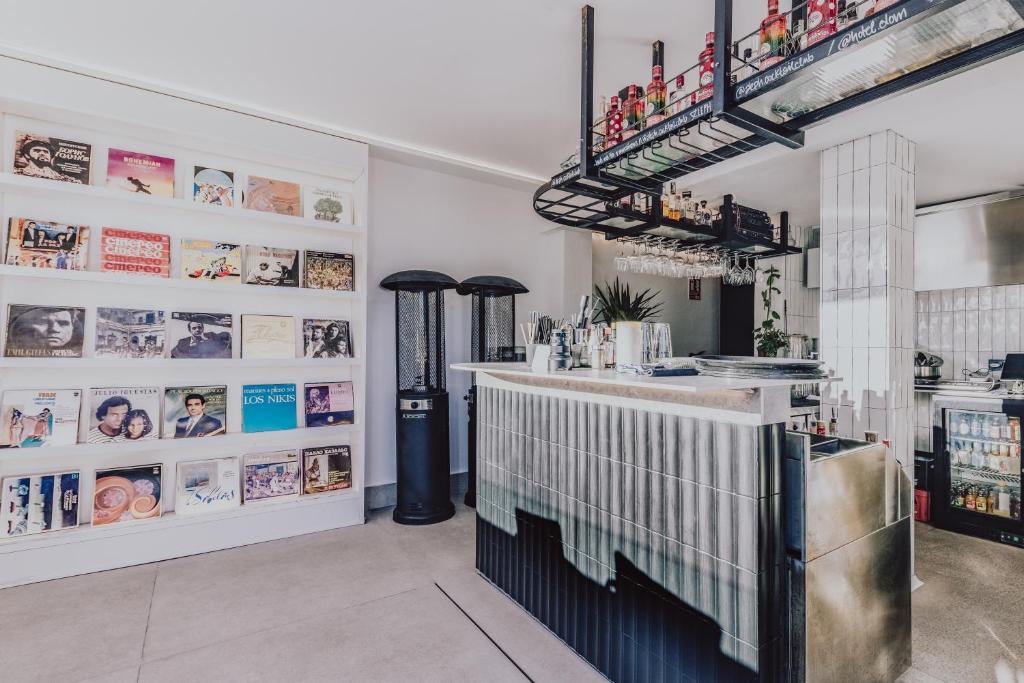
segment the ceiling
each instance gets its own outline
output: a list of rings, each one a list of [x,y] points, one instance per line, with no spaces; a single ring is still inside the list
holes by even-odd
[[[108,0],[102,4],[62,2],[58,22],[49,3],[5,3],[0,45],[121,78],[312,123],[387,147],[412,150],[533,180],[550,177],[573,148],[578,131],[580,0],[451,0],[303,1],[286,4],[232,0],[147,3]],[[810,131],[805,149],[793,152],[774,145],[695,177],[694,193],[707,196],[732,191],[746,203],[763,205],[767,210],[790,209],[795,223],[814,223],[817,213],[817,149],[888,127],[918,142],[918,192],[921,203],[1004,189],[1024,183],[1024,172],[1016,165],[1024,150],[1019,121],[1024,102],[1024,89],[1008,87],[1024,70],[1022,54],[909,94],[848,113]],[[650,41],[664,39],[669,73],[692,65],[713,22],[713,0],[590,0],[596,9],[596,84],[598,92],[612,92],[625,83],[649,81]],[[734,0],[737,32],[752,29],[764,13],[765,0]],[[45,26],[45,32],[27,31],[27,26]]]

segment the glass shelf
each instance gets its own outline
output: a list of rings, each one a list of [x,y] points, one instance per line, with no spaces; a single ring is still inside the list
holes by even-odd
[[[977,468],[972,466],[960,465],[951,465],[954,481],[987,482],[994,482],[1005,483],[1013,485],[1019,489],[1021,480],[1020,474],[1008,474],[994,471],[988,468]]]
[[[740,104],[743,108],[772,121],[784,123],[839,102],[973,48],[1006,36],[1024,27],[1024,21],[1007,0],[966,0],[946,9],[932,12],[913,2],[888,9],[885,15],[865,18],[844,32],[848,40],[840,39],[836,47],[839,51],[816,58],[781,85],[769,87]],[[759,74],[735,86],[739,99],[758,89]],[[788,60],[793,62],[813,56],[818,48],[796,54]],[[894,17],[887,26],[881,26],[885,17]],[[768,78],[773,71],[766,71],[764,77]]]

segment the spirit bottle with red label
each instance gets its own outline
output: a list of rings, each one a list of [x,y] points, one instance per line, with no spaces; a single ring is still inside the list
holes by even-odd
[[[831,36],[837,31],[838,7],[836,0],[809,0],[807,7],[807,26],[806,45],[811,46]],[[844,0],[839,0],[839,3],[845,5]]]
[[[760,28],[760,61],[759,68],[762,70],[781,61],[784,57],[783,53],[786,40],[786,16],[779,14],[778,9],[778,0],[768,0],[768,16],[762,20]]]
[[[628,92],[627,97],[623,104],[623,118],[624,116],[623,130],[621,136],[623,141],[634,136],[639,132],[644,104],[637,98],[637,87],[634,83],[628,86]]]
[[[610,104],[607,119],[607,133],[605,139],[604,148],[608,149],[622,141],[622,137],[623,115],[619,108],[619,96],[613,95],[610,99]]]
[[[652,68],[652,80],[647,87],[645,127],[652,127],[666,118],[667,87],[663,80],[663,67],[655,64]]]
[[[706,35],[706,47],[699,55],[699,67],[698,71],[699,89],[691,96],[691,103],[694,104],[710,98],[713,94],[714,88],[714,52],[715,32],[708,32]]]

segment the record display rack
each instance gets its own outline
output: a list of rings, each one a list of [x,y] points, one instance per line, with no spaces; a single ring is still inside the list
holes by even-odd
[[[1024,47],[1024,0],[901,0],[804,49],[794,52],[775,64],[753,74],[739,54],[739,42],[733,40],[732,0],[715,0],[713,94],[705,99],[690,98],[690,105],[609,148],[594,144],[594,9],[589,6],[582,7],[581,102],[578,163],[557,174],[534,193],[534,209],[542,217],[562,225],[604,233],[610,239],[677,230],[679,246],[712,244],[732,237],[713,230],[693,230],[693,226],[670,221],[661,215],[662,185],[772,143],[801,148],[805,129],[851,108],[930,83],[1015,52]],[[620,200],[636,193],[649,195],[652,210],[644,215],[621,207]],[[766,250],[757,255],[770,256],[785,250],[781,242],[777,251]],[[791,12],[806,11],[806,2],[800,2]]]
[[[0,477],[80,471],[78,527],[0,539],[0,588],[233,547],[362,523],[365,519],[364,499],[366,400],[368,146],[358,142],[26,62],[0,59],[0,146],[0,225],[5,246],[10,218],[17,217],[91,227],[87,270],[64,270],[0,264],[0,329],[6,329],[8,304],[84,307],[85,339],[82,358],[0,358],[0,390],[79,389],[83,391],[77,444],[0,449]],[[345,444],[351,448],[351,487],[283,500],[256,500],[222,511],[181,515],[175,512],[176,467],[181,462],[235,456],[250,454]],[[225,435],[188,439],[162,438],[110,444],[82,442],[90,417],[89,388],[189,386],[226,385]],[[202,281],[182,277],[180,241],[188,239],[353,255],[353,291]],[[95,310],[100,307],[165,311],[169,333],[171,312],[202,311],[232,315],[233,358],[115,358],[94,356]],[[352,195],[354,210],[353,226],[244,208],[214,206],[193,202],[192,167],[232,169],[239,187],[248,176],[280,179],[310,188],[328,188]],[[241,315],[291,316],[296,322],[296,355],[302,354],[302,319],[348,320],[353,358],[243,358]],[[161,516],[91,526],[96,470],[161,464]],[[26,132],[92,144],[91,184],[82,185],[14,174],[15,132]],[[100,234],[103,227],[158,233],[170,236],[170,278],[98,271]],[[176,160],[175,196],[145,196],[105,186],[107,149],[139,150]],[[264,383],[296,384],[296,429],[243,432],[241,386]],[[306,428],[303,421],[303,384],[351,380],[354,392],[354,423]]]

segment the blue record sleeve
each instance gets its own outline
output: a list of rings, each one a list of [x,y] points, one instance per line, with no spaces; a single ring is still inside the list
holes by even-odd
[[[296,384],[257,384],[242,386],[242,412],[243,432],[256,432],[293,429],[297,426]]]

